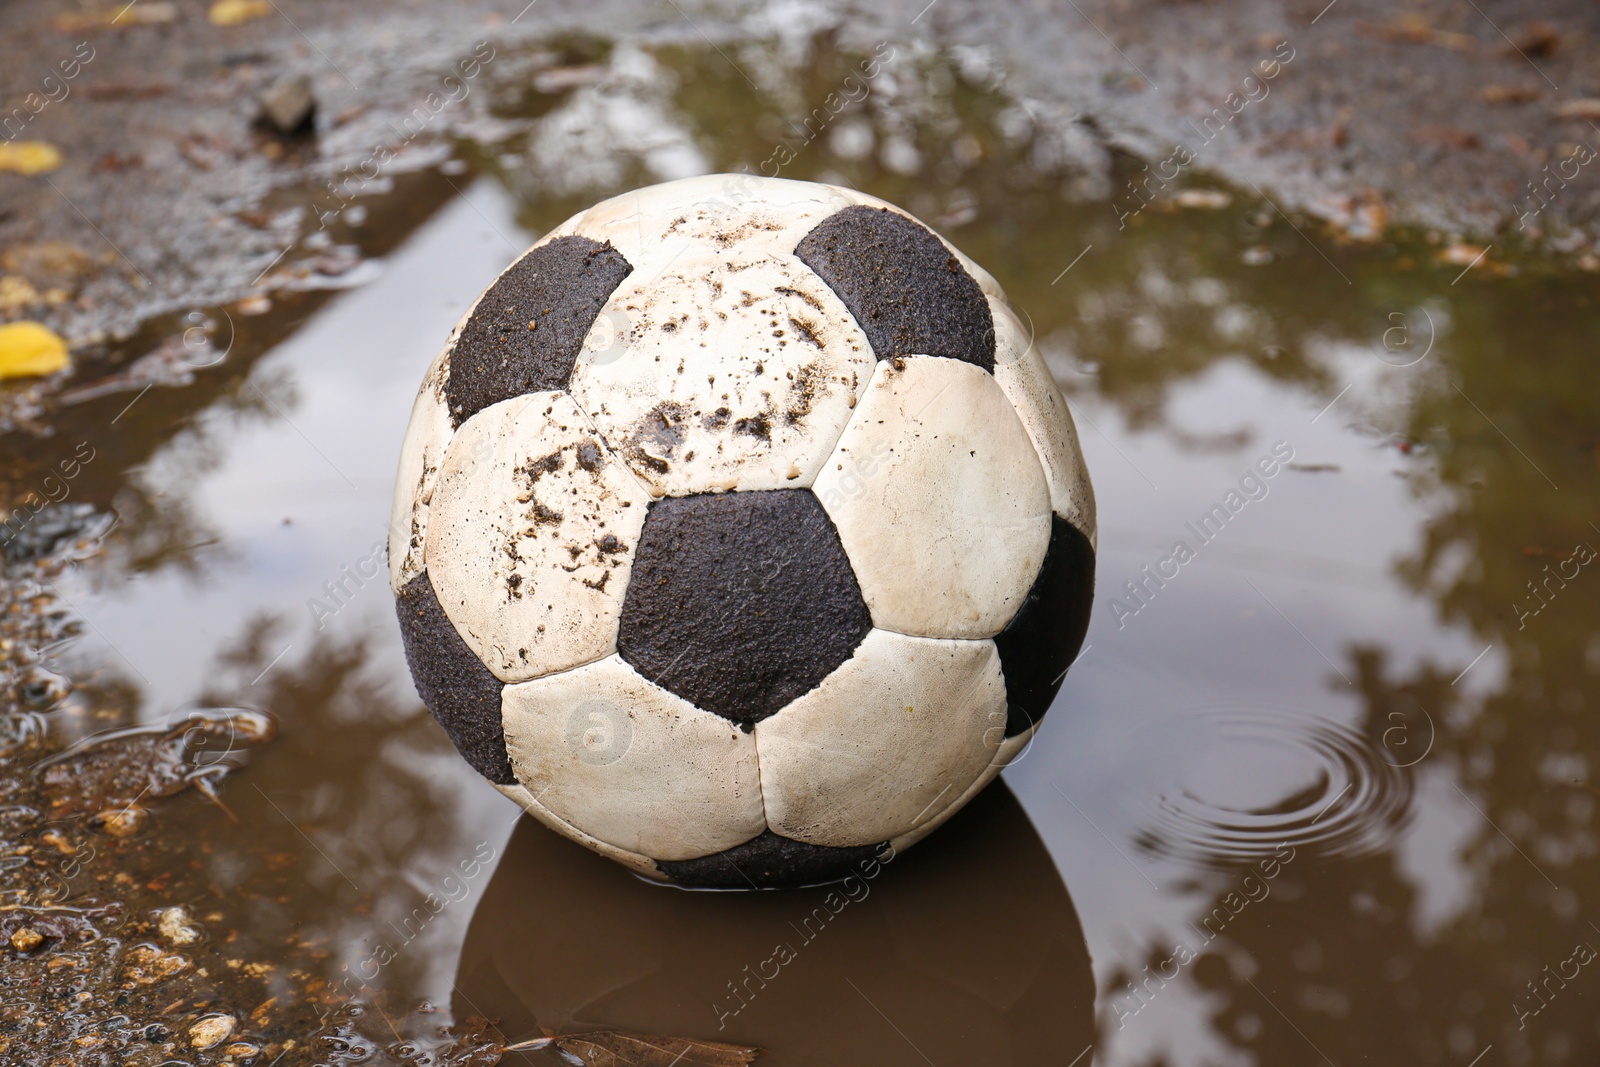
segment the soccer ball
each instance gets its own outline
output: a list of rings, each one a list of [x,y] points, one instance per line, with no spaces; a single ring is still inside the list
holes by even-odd
[[[862,860],[911,845],[940,825],[1026,748],[1084,637],[1092,595],[1095,533],[1093,496],[1064,398],[993,278],[904,211],[849,189],[746,175],[713,175],[656,185],[603,202],[560,225],[508,268],[465,315],[424,378],[402,449],[388,552],[405,652],[420,695],[470,764],[547,826],[649,877],[694,886],[741,888],[815,883],[844,875]]]

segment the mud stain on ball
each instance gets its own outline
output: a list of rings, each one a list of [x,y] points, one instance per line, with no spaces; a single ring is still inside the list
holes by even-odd
[[[519,599],[527,592],[535,592],[532,572],[524,574],[522,542],[547,537],[556,539],[571,561],[558,567],[569,575],[589,567],[589,576],[578,576],[583,585],[600,593],[606,589],[612,569],[622,563],[628,548],[612,533],[592,534],[607,527],[602,512],[612,506],[615,496],[599,475],[605,464],[603,450],[597,441],[586,437],[544,455],[531,458],[513,469],[520,488],[515,502],[522,507],[520,524],[512,524],[503,550],[511,568],[505,579],[507,599]],[[579,508],[584,523],[570,535],[563,531],[569,508]],[[568,469],[566,455],[572,453],[572,477],[545,482],[541,500],[540,480]],[[588,475],[589,485],[580,485],[573,481],[579,471]]]

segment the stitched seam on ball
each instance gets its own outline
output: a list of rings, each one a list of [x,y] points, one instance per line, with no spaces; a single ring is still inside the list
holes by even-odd
[[[560,391],[570,398],[574,405],[585,420],[587,428],[593,433],[605,450],[609,460],[615,463],[632,478],[644,498],[643,502],[647,508],[650,501],[656,499],[656,494],[650,486],[642,480],[620,453],[608,440],[596,421],[593,413],[585,407],[581,398],[570,388],[571,378],[570,375],[568,387]],[[578,364],[575,361],[573,374],[575,377]]]
[[[759,729],[761,723],[757,722],[753,728],[751,734],[754,752],[757,790],[761,803],[762,833],[772,829],[768,819],[765,789],[761,766],[761,759]]]
[[[876,358],[874,351],[874,365],[861,392],[823,461],[812,481],[810,488],[815,493],[817,480],[825,473],[830,461],[837,462],[836,458],[839,454],[840,445],[846,433],[850,430],[865,404],[865,400],[881,370],[889,361]],[[844,555],[864,601],[866,597],[865,588],[851,558],[846,545]],[[820,493],[816,495],[824,513],[837,530],[838,520],[828,508]],[[839,543],[843,546],[842,535]],[[869,618],[871,606],[869,601]]]
[[[542,822],[541,813],[551,822],[565,828],[570,839],[591,849],[597,844],[641,861],[645,865],[654,867],[656,861],[646,854],[637,852],[597,837],[583,830],[560,816],[548,807],[539,802],[527,785],[523,784],[519,777],[518,784],[530,796],[527,803],[518,802],[527,811]],[[562,832],[557,826],[548,826],[555,832]]]
[[[1076,454],[1077,464],[1069,462],[1074,458],[1071,454],[1063,457],[1067,466],[1081,469],[1084,465],[1075,425],[1065,395],[1044,363],[1046,389],[1052,390],[1061,402],[1061,420],[1062,436]],[[1060,517],[1079,531],[1093,544],[1095,538],[1093,532],[1084,529],[1082,524],[1073,521],[1072,517],[1055,508],[1050,464],[1046,461],[1043,443],[1029,428],[1028,424],[1019,414],[1018,418],[1040,464],[1051,500],[1051,513]],[[1062,490],[1070,509],[1078,512],[1080,517],[1087,517],[1085,501],[1079,499],[1075,491],[1079,480],[1069,476],[1067,471],[1063,470],[1061,479],[1064,483]],[[1048,414],[1027,403],[1026,395],[1013,396],[997,372],[994,378],[1014,410],[1032,407],[1042,422],[1049,422]],[[990,294],[984,293],[990,305],[992,323],[1002,321],[995,308],[1000,307],[1014,316],[1014,311],[1008,303]],[[1030,336],[1028,346],[1017,359],[1021,363],[1035,347],[1034,338]],[[998,339],[996,353],[998,367]],[[1086,487],[1087,479],[1081,479]]]

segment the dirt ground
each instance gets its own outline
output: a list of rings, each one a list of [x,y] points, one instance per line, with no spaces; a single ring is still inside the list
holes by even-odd
[[[488,99],[553,71],[554,89],[574,58],[546,44],[576,31],[614,40],[634,36],[737,51],[737,41],[834,30],[848,44],[927,41],[995,70],[1035,122],[1074,130],[1092,153],[1127,152],[1150,167],[1145,189],[1215,180],[1361,239],[1404,225],[1493,245],[1491,256],[1554,252],[1590,264],[1600,232],[1600,179],[1588,175],[1600,129],[1599,7],[1573,0],[1552,3],[1334,0],[1185,3],[1168,0],[1078,0],[1000,4],[942,0],[866,5],[784,2],[761,8],[732,4],[470,0],[446,5],[413,0],[275,0],[238,25],[213,25],[207,0],[135,0],[134,4],[15,0],[0,10],[6,141],[43,141],[60,151],[60,165],[38,174],[0,173],[0,317],[44,319],[79,346],[126,334],[150,314],[235,300],[286,281],[315,286],[340,271],[321,239],[303,240],[344,203],[326,187],[368,167],[380,175],[363,193],[450,154],[452,138],[493,145],[509,128]],[[308,75],[318,103],[315,135],[289,139],[257,128],[258,95],[286,72]],[[1098,194],[1136,206],[1141,192],[1124,175],[1100,180]],[[433,92],[447,98],[417,131],[400,125]],[[372,165],[378,148],[396,152]]]

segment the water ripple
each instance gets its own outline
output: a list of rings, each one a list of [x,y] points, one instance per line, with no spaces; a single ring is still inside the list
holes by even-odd
[[[1205,866],[1230,867],[1264,856],[1282,844],[1345,857],[1368,855],[1388,848],[1410,817],[1414,785],[1412,775],[1354,729],[1322,718],[1267,708],[1238,707],[1201,713],[1196,724],[1205,730],[1204,739],[1186,754],[1183,778],[1152,801],[1136,843],[1150,853]]]

